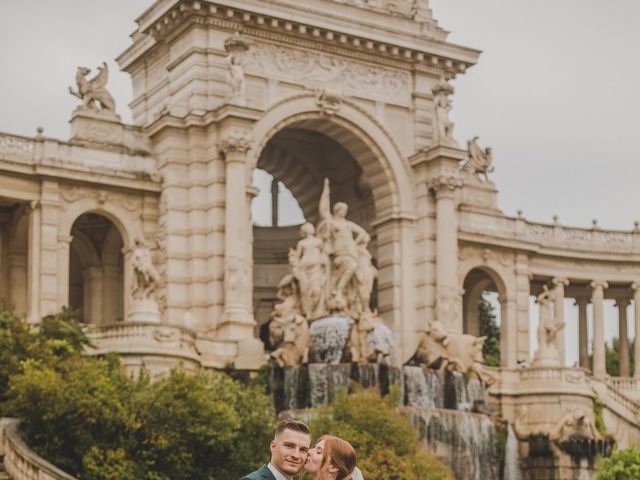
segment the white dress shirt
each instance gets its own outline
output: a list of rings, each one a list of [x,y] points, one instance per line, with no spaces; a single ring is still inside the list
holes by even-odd
[[[288,477],[286,476],[278,470],[270,463],[267,466],[271,472],[274,476],[276,480],[291,480],[292,478],[293,477]]]

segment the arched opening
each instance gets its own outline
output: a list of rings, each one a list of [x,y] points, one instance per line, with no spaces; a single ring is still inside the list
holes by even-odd
[[[464,279],[463,314],[463,331],[474,336],[486,336],[483,351],[486,364],[492,366],[500,366],[502,355],[502,335],[503,305],[506,293],[498,277],[493,271],[483,268],[473,268]]]
[[[362,168],[351,153],[342,145],[325,134],[309,129],[289,127],[280,131],[269,140],[261,153],[257,164],[258,174],[254,175],[254,185],[259,187],[262,192],[253,202],[259,202],[263,221],[254,223],[254,313],[260,329],[260,337],[266,340],[266,325],[274,305],[278,300],[276,296],[278,282],[288,273],[288,251],[300,240],[300,223],[307,222],[317,224],[319,219],[318,206],[325,178],[329,179],[331,187],[331,203],[344,202],[349,206],[347,218],[361,226],[370,234],[371,240],[368,247],[375,263],[377,248],[377,237],[372,225],[375,214],[373,195]],[[376,284],[372,298],[373,308],[377,306]],[[254,204],[254,214],[258,210]],[[270,195],[264,195],[266,189]]]
[[[69,286],[69,306],[79,311],[82,321],[95,325],[107,325],[124,320],[124,262],[122,250],[123,246],[122,236],[113,222],[104,216],[96,213],[85,213],[76,219],[71,230],[72,239],[70,247]]]

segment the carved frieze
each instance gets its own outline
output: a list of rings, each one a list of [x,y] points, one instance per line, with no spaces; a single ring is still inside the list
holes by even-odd
[[[329,54],[285,47],[264,43],[255,43],[247,53],[245,69],[253,75],[269,77],[301,84],[307,87],[325,88],[329,90],[384,101],[389,103],[406,105],[410,104],[411,87],[409,73],[378,66],[369,65]]]

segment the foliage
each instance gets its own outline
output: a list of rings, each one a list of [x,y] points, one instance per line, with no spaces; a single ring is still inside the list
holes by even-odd
[[[632,448],[616,451],[611,457],[600,460],[598,471],[596,480],[632,480],[640,478],[640,450],[634,446]]]
[[[501,362],[500,345],[500,337],[501,333],[500,326],[497,325],[495,310],[494,306],[482,294],[478,303],[479,312],[480,336],[487,336],[483,348],[484,363],[488,366],[499,367]]]
[[[37,360],[43,364],[54,367],[64,360],[80,355],[85,347],[90,345],[90,341],[76,320],[77,312],[65,308],[61,313],[43,318],[37,329],[33,328],[28,324],[8,310],[0,310],[0,404],[6,400],[6,394],[10,377],[22,372],[23,362],[29,359]]]
[[[595,426],[599,433],[605,436],[607,433],[603,415],[604,403],[595,389],[592,389],[594,395],[593,406],[593,410],[594,420]]]
[[[620,376],[620,343],[619,338],[615,337],[611,341],[611,346],[609,343],[605,344],[605,352],[606,370],[609,375],[616,376]],[[630,376],[633,376],[635,372],[634,351],[634,341],[630,341],[629,347]]]
[[[199,372],[188,374],[177,370],[153,383],[143,374],[139,380],[128,379],[117,356],[110,355],[100,358],[82,356],[82,351],[90,342],[67,310],[60,314],[44,318],[36,331],[8,312],[0,312],[0,381],[4,381],[2,413],[20,418],[22,433],[30,447],[59,467],[82,480],[128,480],[134,478],[142,480],[224,480],[241,477],[267,460],[269,443],[275,426],[275,413],[262,384],[245,386],[221,372]]]
[[[386,480],[448,480],[453,479],[448,469],[433,456],[421,450],[417,434],[408,421],[395,407],[397,400],[396,396],[390,395],[382,399],[375,391],[361,391],[347,396],[344,392],[338,395],[332,406],[320,408],[309,424],[313,433],[318,436],[329,433],[348,440],[354,447],[358,456],[358,465],[367,479]]]

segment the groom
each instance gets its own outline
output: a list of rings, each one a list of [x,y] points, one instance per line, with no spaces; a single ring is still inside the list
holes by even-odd
[[[311,440],[311,434],[308,426],[304,423],[289,419],[285,419],[277,426],[274,437],[270,444],[271,454],[270,463],[263,466],[258,470],[245,476],[240,480],[292,480],[294,476],[301,471],[307,458]]]

